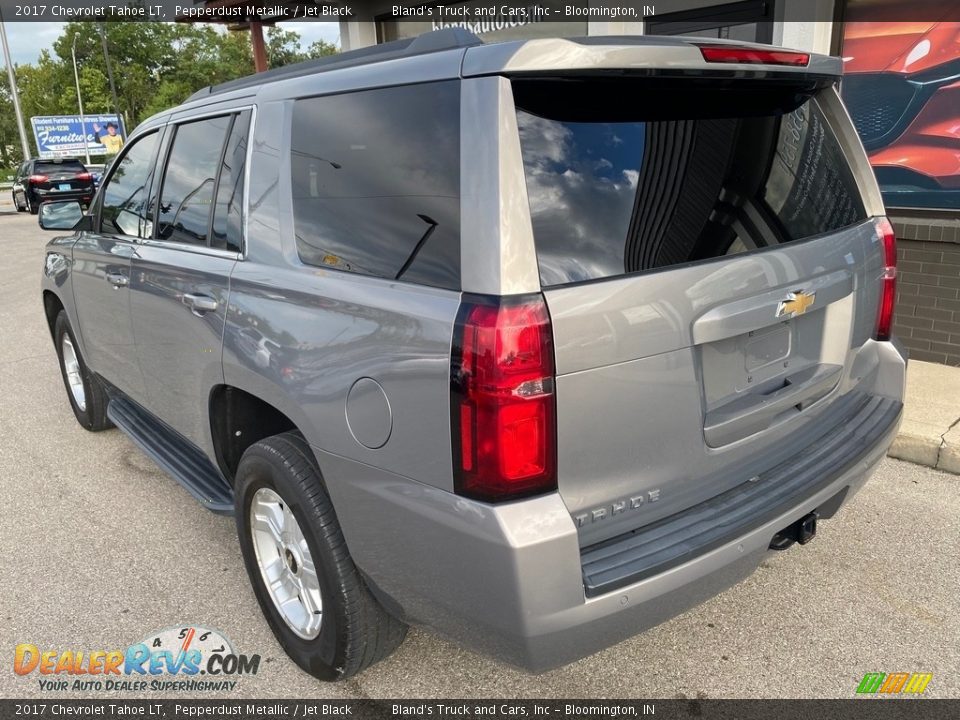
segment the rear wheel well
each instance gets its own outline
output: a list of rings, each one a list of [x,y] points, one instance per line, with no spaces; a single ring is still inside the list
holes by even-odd
[[[210,395],[210,419],[212,436],[218,466],[232,484],[241,458],[246,449],[261,439],[289,431],[298,431],[296,425],[283,413],[264,401],[247,392],[231,386],[218,386]]]
[[[43,300],[45,313],[51,335],[53,336],[55,322],[59,312],[65,308],[57,295],[51,291],[45,290],[43,293]]]

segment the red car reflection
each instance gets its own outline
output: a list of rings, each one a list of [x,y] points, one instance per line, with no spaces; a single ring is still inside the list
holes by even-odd
[[[841,88],[842,95],[869,156],[888,206],[960,208],[960,22],[850,22],[845,27],[843,50],[845,74]]]

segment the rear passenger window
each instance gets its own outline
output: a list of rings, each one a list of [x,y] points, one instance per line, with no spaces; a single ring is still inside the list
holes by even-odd
[[[241,248],[242,214],[247,141],[251,112],[247,110],[235,117],[223,156],[217,189],[212,228],[211,247],[239,252]]]
[[[292,135],[292,185],[296,244],[302,262],[367,275],[453,289],[459,289],[459,173],[459,82],[447,81],[298,100],[294,105]]]
[[[809,89],[744,85],[713,89],[676,82],[671,86],[647,86],[638,82],[584,82],[514,81],[514,89],[524,169],[542,285],[551,286],[618,276],[778,245],[842,229],[866,219],[856,183],[839,144]],[[622,102],[623,97],[644,98],[644,102]]]
[[[220,165],[224,142],[231,119],[229,115],[180,124],[176,127],[161,188],[157,219],[157,238],[164,241],[207,246],[208,236],[217,172]]]
[[[136,140],[128,146],[122,157],[111,166],[111,173],[102,192],[103,198],[100,215],[101,221],[101,232],[136,237],[150,237],[150,227],[147,218],[148,203],[147,186],[153,167],[158,134],[154,132]]]
[[[85,166],[78,160],[68,160],[61,160],[39,161],[35,164],[34,173],[41,175],[46,175],[58,173],[81,173],[86,172]]]

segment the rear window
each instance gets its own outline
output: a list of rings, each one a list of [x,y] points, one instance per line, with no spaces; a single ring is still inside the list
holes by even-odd
[[[460,241],[459,192],[459,82],[450,81],[364,91],[299,100],[294,104],[292,136],[292,189],[296,244],[302,262],[354,273],[459,290]]]
[[[866,219],[856,183],[839,144],[812,94],[815,88],[768,87],[724,93],[690,87],[683,93],[646,88],[639,84],[592,83],[588,92],[574,82],[561,89],[549,81],[513,82],[523,162],[542,285],[551,286],[613,277],[780,245],[849,227]]]
[[[61,161],[48,161],[36,162],[34,166],[34,174],[46,174],[68,172],[73,172],[78,173],[87,172],[84,166],[79,160],[65,160]]]

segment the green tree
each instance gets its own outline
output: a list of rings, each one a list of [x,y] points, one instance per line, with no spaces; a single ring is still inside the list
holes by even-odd
[[[11,94],[6,71],[0,77],[0,181],[6,181],[10,171],[22,161],[19,137]]]
[[[36,115],[52,115],[77,112],[77,106],[75,94],[72,102],[66,102],[63,97],[67,89],[73,87],[73,80],[71,68],[49,54],[48,50],[43,50],[36,64],[21,65],[16,68],[17,80],[23,114],[27,118]]]
[[[98,113],[108,113],[112,112],[110,93],[106,75],[97,68],[89,66],[78,67],[79,84],[84,106],[84,112],[89,114]],[[79,108],[75,85],[62,90],[63,106],[74,104]]]
[[[307,57],[313,59],[337,54],[339,51],[335,45],[324,40],[320,39],[311,43],[306,52]]]
[[[74,46],[85,112],[102,113],[115,111],[110,91],[101,33],[105,35],[113,72],[119,109],[129,131],[147,117],[179,103],[201,88],[252,74],[253,58],[249,33],[229,31],[220,26],[200,24],[143,22],[71,22],[65,24],[51,51],[43,51],[35,63],[18,66],[17,73],[24,116],[75,114],[78,110],[71,52]],[[266,29],[267,55],[272,68],[337,52],[336,47],[323,41],[316,41],[303,51],[298,33],[275,26]],[[12,111],[8,111],[9,90],[0,89],[0,162],[11,155],[8,124],[15,130]]]
[[[268,63],[271,68],[292,64],[307,59],[306,55],[300,50],[300,35],[294,31],[283,30],[279,25],[266,28],[265,41]]]

